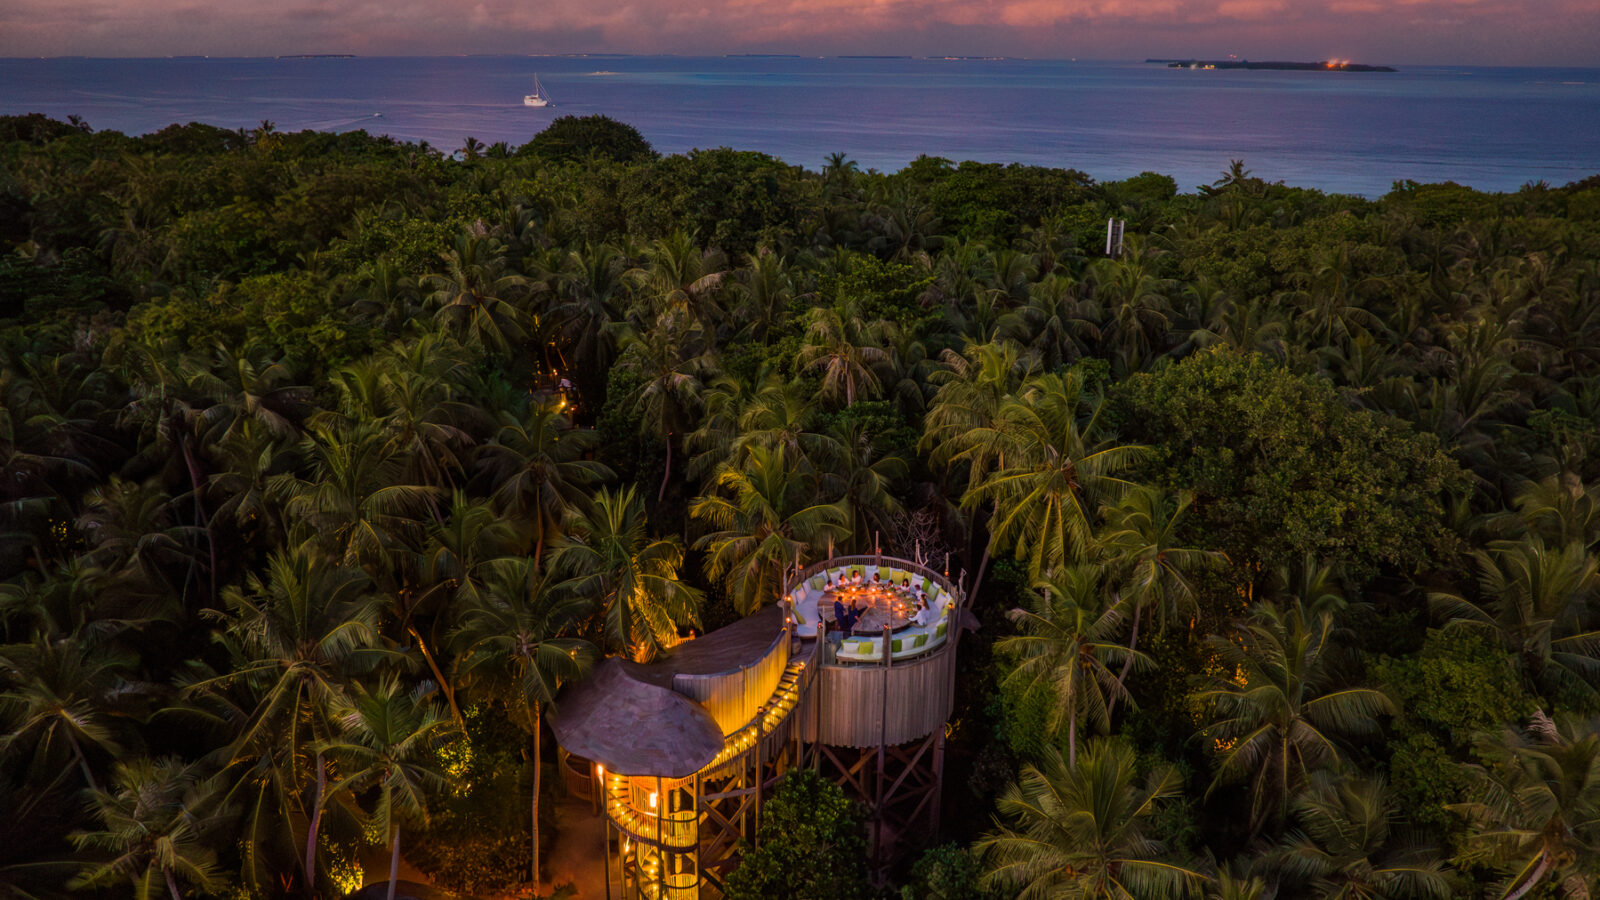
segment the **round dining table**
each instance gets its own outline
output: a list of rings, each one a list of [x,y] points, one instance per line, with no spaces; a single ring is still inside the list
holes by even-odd
[[[869,582],[859,585],[844,585],[825,591],[820,605],[822,617],[834,625],[833,603],[838,600],[848,607],[853,604],[862,612],[851,633],[858,635],[880,634],[886,626],[893,632],[909,626],[915,607],[914,594],[910,589],[886,583],[873,584]]]

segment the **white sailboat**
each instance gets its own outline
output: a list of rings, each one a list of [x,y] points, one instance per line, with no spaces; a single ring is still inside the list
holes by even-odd
[[[538,78],[537,74],[534,75],[534,92],[524,96],[524,105],[530,107],[545,107],[551,105],[550,97],[544,90]]]

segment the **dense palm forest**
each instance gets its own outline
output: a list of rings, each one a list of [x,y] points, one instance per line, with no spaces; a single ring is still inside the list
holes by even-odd
[[[365,135],[173,126],[140,138],[24,115],[0,119],[0,875],[7,896],[337,897],[402,856],[440,885],[489,895],[525,882],[559,830],[557,752],[544,724],[561,691],[607,654],[644,659],[773,601],[785,565],[876,545],[962,573],[983,628],[965,639],[942,834],[884,890],[904,897],[1589,898],[1600,871],[1600,180],[1500,194],[1405,182],[1377,201],[1297,189],[1257,178],[1241,163],[1197,189],[1155,173],[1107,183],[1072,170],[920,159],[889,175],[834,156],[815,172],[728,148],[661,157],[630,128],[599,117],[561,120],[520,148],[469,139],[454,153]],[[794,896],[842,896],[821,876],[851,854],[783,846],[777,825],[760,865],[803,867]],[[775,807],[775,821],[840,804],[809,783]],[[1104,254],[1109,216],[1127,219],[1124,252]]]

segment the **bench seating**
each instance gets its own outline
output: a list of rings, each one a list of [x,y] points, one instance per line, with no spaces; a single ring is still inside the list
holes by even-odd
[[[795,633],[802,638],[816,638],[825,616],[820,604],[827,583],[838,583],[853,573],[860,572],[868,583],[875,572],[883,581],[897,584],[903,579],[909,579],[913,588],[921,587],[926,591],[930,605],[938,611],[938,619],[926,626],[912,626],[893,635],[890,642],[890,654],[894,660],[914,658],[941,646],[947,638],[952,597],[934,579],[898,568],[863,564],[852,564],[814,574],[787,596],[795,623]],[[865,663],[883,662],[883,637],[845,636],[836,655],[838,660]]]

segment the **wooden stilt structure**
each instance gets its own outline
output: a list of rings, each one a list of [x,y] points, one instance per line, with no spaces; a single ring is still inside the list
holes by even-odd
[[[784,597],[803,597],[807,582],[830,569],[873,565],[913,574],[952,596],[949,629],[931,649],[894,638],[887,626],[881,636],[881,660],[867,665],[835,660],[826,647],[826,625],[818,622],[814,595],[808,619],[818,625],[803,637],[795,635],[796,611],[785,603],[687,643],[661,663],[649,667],[609,659],[594,676],[563,697],[553,726],[564,751],[595,763],[594,795],[606,818],[606,886],[621,900],[672,900],[722,897],[724,879],[737,865],[740,840],[757,847],[761,805],[789,769],[811,766],[867,806],[872,876],[881,884],[911,838],[921,841],[938,830],[946,723],[953,703],[955,656],[966,600],[948,578],[915,563],[883,556],[875,540],[873,555],[837,558],[792,572]]]

